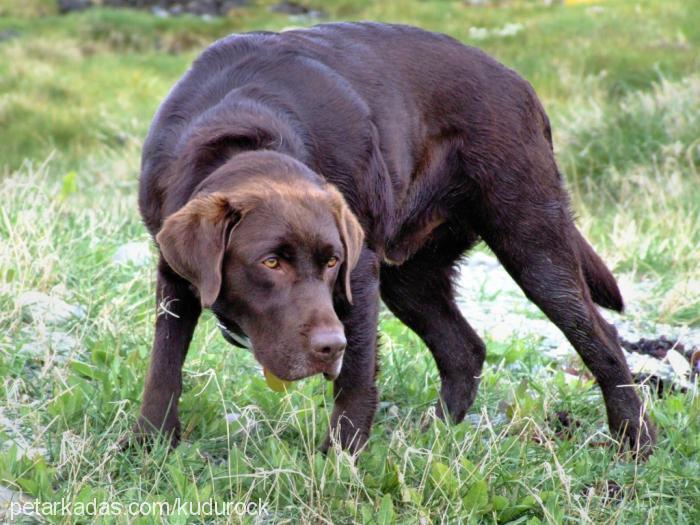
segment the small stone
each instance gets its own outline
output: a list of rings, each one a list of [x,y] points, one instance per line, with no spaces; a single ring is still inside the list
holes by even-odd
[[[10,489],[4,486],[0,485],[0,522],[5,523],[16,521],[22,516],[34,516],[34,512],[24,512],[25,508],[25,504],[31,503],[33,500],[28,496],[22,493]]]
[[[160,6],[153,6],[151,10],[151,12],[155,17],[160,18],[167,18],[171,15],[170,14],[167,10]]]
[[[17,38],[23,34],[19,31],[14,29],[7,29],[9,30],[0,31],[0,43],[16,38]]]
[[[657,359],[650,356],[645,356],[640,354],[625,352],[626,360],[631,372],[635,374],[654,375],[669,378],[669,366]]]
[[[691,373],[691,366],[688,360],[681,354],[677,351],[672,349],[668,351],[666,355],[666,359],[677,376],[683,379],[689,378]]]
[[[55,359],[62,361],[78,349],[80,345],[77,339],[70,334],[60,331],[49,331],[39,334],[32,334],[32,339],[20,347],[19,354],[24,355],[32,359],[43,361],[48,358]]]
[[[469,38],[476,40],[482,40],[487,39],[490,33],[487,28],[479,27],[469,27]]]
[[[129,242],[119,247],[111,260],[117,264],[130,264],[136,266],[145,266],[151,262],[150,242]]]
[[[517,327],[504,321],[493,325],[489,327],[488,332],[492,339],[496,341],[504,342],[509,340],[517,331]]]
[[[17,304],[22,310],[23,317],[28,321],[41,322],[45,324],[60,324],[68,321],[72,319],[84,319],[86,312],[82,306],[69,304],[61,299],[36,291],[30,291],[21,294],[17,300]]]
[[[501,29],[497,29],[493,32],[495,35],[503,37],[514,36],[521,32],[524,28],[523,24],[517,23],[507,23]]]
[[[479,427],[482,421],[482,417],[480,413],[468,413],[466,417],[470,424],[475,427]]]

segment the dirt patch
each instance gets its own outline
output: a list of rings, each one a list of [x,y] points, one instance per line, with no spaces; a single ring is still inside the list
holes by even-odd
[[[700,348],[686,346],[676,339],[663,336],[651,339],[643,338],[635,342],[631,342],[620,338],[620,346],[629,352],[652,357],[659,360],[666,360],[670,350],[686,358],[690,365],[690,373],[688,378],[691,384],[700,371]],[[658,397],[663,397],[666,393],[676,391],[684,392],[688,389],[677,385],[668,377],[661,374],[639,372],[633,374],[634,383],[648,385]]]
[[[651,356],[662,360],[666,357],[669,350],[673,349],[682,354],[690,361],[692,356],[698,349],[696,348],[686,348],[683,343],[675,339],[669,339],[663,335],[658,338],[652,339],[643,338],[635,342],[631,342],[621,338],[620,341],[621,346],[628,351]]]

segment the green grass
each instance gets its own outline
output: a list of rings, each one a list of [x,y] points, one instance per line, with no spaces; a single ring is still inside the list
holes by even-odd
[[[0,470],[0,484],[46,501],[97,502],[264,501],[270,513],[265,523],[694,523],[700,519],[700,401],[691,394],[675,393],[648,403],[661,432],[657,452],[644,464],[619,456],[607,431],[601,396],[590,380],[567,381],[560,366],[538,353],[538,340],[490,341],[488,362],[471,421],[451,428],[430,417],[439,382],[433,361],[423,344],[394,318],[383,313],[380,385],[382,404],[367,450],[356,460],[334,450],[327,458],[315,451],[327,427],[331,397],[328,385],[320,377],[302,382],[288,395],[268,391],[252,357],[225,344],[208,314],[198,328],[186,365],[181,409],[185,442],[172,454],[162,446],[123,453],[113,445],[129,429],[137,412],[153,330],[153,268],[112,264],[113,253],[125,242],[148,239],[135,207],[140,146],[157,105],[200,49],[213,39],[233,31],[281,28],[301,23],[261,7],[209,22],[192,17],[160,19],[143,12],[98,9],[63,17],[52,15],[52,3],[36,0],[25,10],[12,3],[0,5],[0,33],[12,30],[17,36],[0,42]],[[334,0],[324,4],[332,19],[370,19],[410,23],[447,33],[483,48],[530,79],[553,119],[556,149],[582,229],[619,275],[650,282],[655,294],[638,308],[645,320],[700,326],[700,26],[696,25],[698,3],[675,0],[600,2],[602,13],[589,4],[547,7],[541,2],[503,2],[485,9],[447,1],[376,2]],[[86,317],[55,326],[25,319],[16,298],[28,290],[39,290],[84,306]],[[472,39],[471,27],[498,29],[510,22],[524,25],[515,36]],[[580,424],[570,436],[559,435],[550,414],[568,410]],[[152,516],[101,517],[103,523],[161,523]],[[66,350],[45,342],[58,330],[73,336],[75,344]],[[167,523],[224,522],[223,518],[169,515]],[[51,522],[92,523],[91,517],[57,516]],[[607,497],[608,480],[623,488],[613,497]],[[227,424],[226,414],[240,416]]]

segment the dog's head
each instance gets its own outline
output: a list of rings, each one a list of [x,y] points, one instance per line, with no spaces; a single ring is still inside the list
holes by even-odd
[[[334,292],[351,301],[350,274],[358,260],[364,239],[361,227],[337,189],[331,185],[294,175],[290,170],[309,170],[298,162],[265,162],[256,168],[254,159],[246,164],[232,189],[200,193],[178,211],[167,218],[157,236],[157,242],[164,258],[171,267],[197,289],[203,307],[211,308],[225,328],[224,333],[230,343],[232,334],[245,335],[250,339],[254,355],[263,367],[281,379],[294,380],[320,373],[334,379],[340,371],[346,341],[343,326],[336,315],[333,302]],[[224,165],[218,171],[235,170],[236,166]]]

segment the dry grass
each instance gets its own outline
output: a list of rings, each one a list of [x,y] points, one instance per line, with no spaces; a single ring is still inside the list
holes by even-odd
[[[152,266],[118,265],[111,258],[122,243],[148,240],[135,206],[140,141],[158,102],[204,40],[237,27],[280,28],[291,21],[261,9],[234,20],[208,24],[195,19],[159,21],[145,14],[105,11],[33,22],[0,18],[0,28],[19,27],[23,36],[0,44],[0,138],[3,175],[0,242],[0,484],[48,501],[136,503],[144,502],[261,500],[269,505],[266,523],[695,523],[700,517],[700,401],[691,394],[675,393],[647,401],[662,434],[656,454],[644,465],[617,453],[617,445],[607,432],[598,388],[584,378],[570,382],[557,364],[538,351],[538,340],[489,341],[490,352],[478,399],[467,423],[449,428],[431,417],[439,380],[431,358],[416,336],[387,314],[382,318],[382,404],[367,452],[357,459],[335,450],[326,458],[315,451],[327,424],[331,398],[326,382],[313,378],[282,397],[270,392],[250,355],[233,350],[220,339],[210,316],[199,327],[186,366],[182,409],[186,440],[173,454],[162,446],[123,453],[113,445],[132,424],[141,392],[154,321]],[[463,2],[329,2],[333,16],[400,20],[442,29],[468,41],[470,27],[499,28],[514,20],[526,28],[513,37],[490,38],[478,43],[531,78],[553,118],[558,156],[571,188],[580,225],[624,279],[649,282],[651,293],[634,311],[650,321],[699,324],[700,187],[698,183],[700,83],[696,70],[697,29],[689,22],[684,2],[641,2],[638,15],[634,2],[606,2],[604,15],[590,14],[588,5],[546,8],[538,3],[485,9],[467,8]],[[55,324],[27,317],[17,298],[32,289],[83,307],[86,315]],[[565,436],[549,415],[566,410],[581,424]],[[101,518],[104,523],[161,523],[158,515]],[[224,522],[201,516],[168,516],[168,523]],[[164,36],[178,43],[159,48],[154,42]],[[92,522],[59,515],[58,523]],[[607,481],[614,481],[622,490],[611,492]]]

